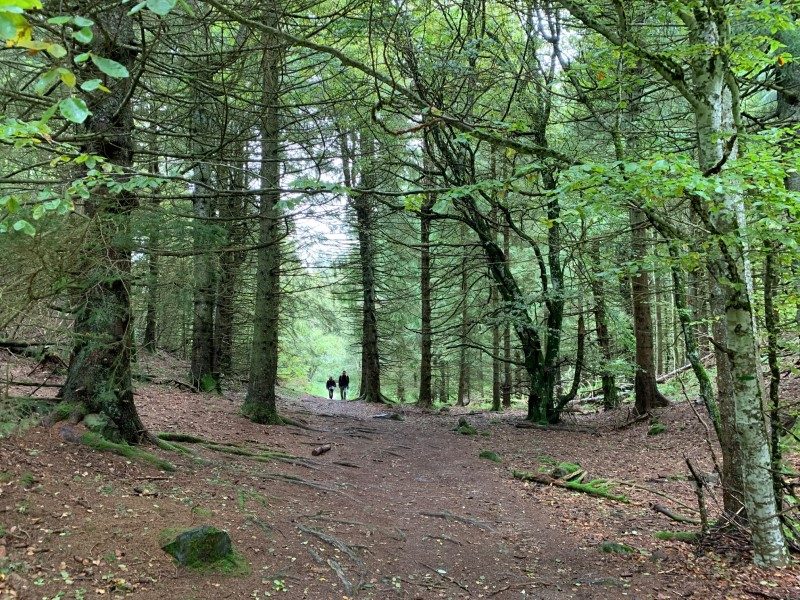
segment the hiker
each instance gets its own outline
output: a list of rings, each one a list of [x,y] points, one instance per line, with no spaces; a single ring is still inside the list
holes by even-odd
[[[341,400],[347,400],[347,392],[349,384],[349,377],[344,369],[342,373],[338,379],[338,383],[340,390],[340,394]]]
[[[330,400],[331,399],[333,398],[334,390],[336,387],[336,382],[332,376],[329,376],[329,377],[326,383],[326,387],[328,391],[329,395]]]

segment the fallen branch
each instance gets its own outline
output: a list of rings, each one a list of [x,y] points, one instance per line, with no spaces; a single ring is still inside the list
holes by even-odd
[[[559,487],[595,496],[613,500],[624,503],[629,503],[629,499],[625,496],[612,493],[607,488],[612,483],[607,481],[597,482],[581,483],[557,479],[545,474],[540,474],[524,471],[512,470],[512,476],[516,479],[528,482],[534,482],[542,485]]]
[[[660,504],[654,503],[650,505],[652,509],[660,513],[677,522],[696,525],[701,525],[699,520],[683,516],[675,513],[666,507]]]
[[[318,456],[323,454],[331,450],[332,445],[328,443],[316,447],[312,450],[311,454],[314,456]]]

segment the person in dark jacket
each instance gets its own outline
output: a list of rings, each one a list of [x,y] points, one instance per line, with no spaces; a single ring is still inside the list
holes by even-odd
[[[338,379],[338,383],[340,390],[340,396],[342,400],[347,400],[347,394],[349,383],[349,377],[345,370],[341,374]]]
[[[329,395],[330,400],[331,399],[333,398],[334,390],[336,387],[336,382],[332,376],[329,376],[329,377],[326,383],[326,387],[328,391]]]

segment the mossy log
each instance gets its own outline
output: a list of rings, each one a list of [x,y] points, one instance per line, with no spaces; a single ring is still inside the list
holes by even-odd
[[[571,490],[624,503],[629,503],[628,497],[623,495],[615,494],[610,491],[611,482],[602,479],[598,479],[585,483],[555,479],[549,475],[517,470],[513,470],[511,476],[522,481],[534,482],[543,485],[560,487]]]

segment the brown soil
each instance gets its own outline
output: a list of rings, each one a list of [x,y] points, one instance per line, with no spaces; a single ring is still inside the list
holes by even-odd
[[[648,437],[646,421],[614,431],[628,417],[625,411],[572,418],[566,425],[574,431],[517,429],[522,411],[467,415],[469,407],[438,416],[403,406],[404,421],[373,418],[387,407],[285,394],[281,412],[306,423],[308,428],[258,426],[237,415],[240,398],[187,393],[169,385],[146,384],[138,388],[137,401],[146,425],[153,431],[185,432],[254,450],[279,449],[299,458],[293,462],[263,462],[193,446],[203,461],[155,450],[179,468],[173,474],[63,440],[61,425],[34,428],[21,436],[0,440],[0,574],[0,597],[47,598],[135,597],[144,599],[263,598],[309,599],[474,598],[800,598],[799,568],[767,572],[756,569],[740,554],[697,553],[692,545],[655,540],[656,530],[689,530],[651,509],[655,501],[689,517],[696,503],[683,456],[688,455],[707,473],[713,468],[704,429],[687,403],[671,407],[659,415],[668,432]],[[229,532],[236,547],[251,563],[252,573],[241,577],[178,570],[158,546],[161,531],[210,523]],[[512,479],[511,468],[537,471],[552,459],[580,463],[592,476],[630,481],[671,498],[665,498],[639,488],[617,487],[615,491],[630,496],[629,504]],[[634,549],[630,554],[603,553],[599,547],[603,541],[622,542]],[[463,414],[480,433],[469,437],[452,431]],[[503,458],[500,464],[477,457],[481,450],[494,450]],[[313,458],[310,450],[323,443],[332,443],[332,451]]]

